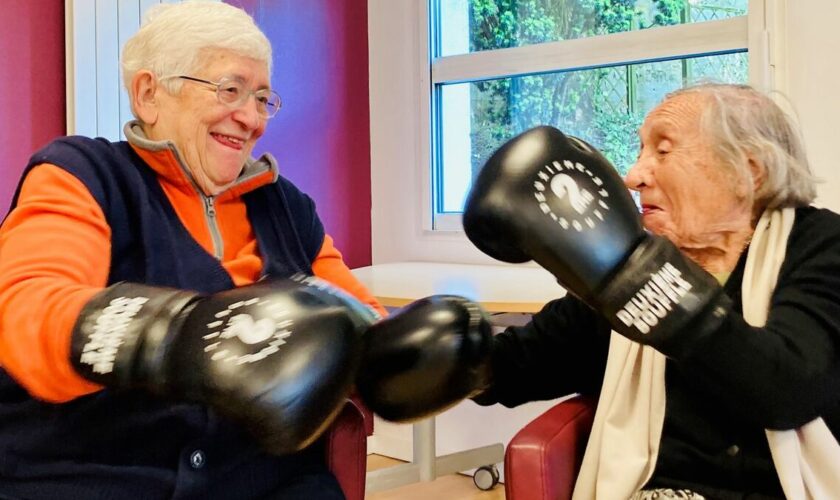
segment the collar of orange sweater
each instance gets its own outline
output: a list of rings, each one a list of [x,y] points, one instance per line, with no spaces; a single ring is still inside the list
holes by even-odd
[[[139,121],[134,120],[127,123],[124,128],[124,133],[128,142],[137,154],[162,178],[168,183],[179,189],[191,194],[196,193],[206,197],[197,184],[176,145],[171,140],[155,141],[146,138]],[[238,197],[248,192],[276,181],[279,176],[279,169],[275,158],[270,153],[265,153],[258,158],[249,158],[245,163],[237,180],[223,191],[214,197],[220,201]]]

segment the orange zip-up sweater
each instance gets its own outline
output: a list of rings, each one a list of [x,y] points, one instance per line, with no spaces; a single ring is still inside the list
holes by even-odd
[[[102,388],[82,378],[73,369],[69,358],[71,333],[79,313],[88,300],[107,285],[111,248],[111,231],[101,208],[83,183],[68,172],[54,165],[42,164],[33,168],[23,181],[16,206],[0,228],[0,365],[34,396],[51,402],[65,402]],[[273,181],[275,173],[266,172],[234,186],[215,198],[216,232],[221,241],[215,242],[205,214],[205,206],[185,168],[171,148],[142,148],[138,144],[147,144],[137,126],[128,133],[132,148],[156,171],[160,183],[180,220],[194,238],[208,253],[216,255],[237,286],[253,283],[259,278],[263,264],[241,195]],[[313,274],[340,287],[385,315],[385,310],[352,274],[327,234],[319,253],[312,263]]]

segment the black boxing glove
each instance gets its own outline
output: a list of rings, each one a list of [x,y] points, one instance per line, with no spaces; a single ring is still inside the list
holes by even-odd
[[[667,340],[677,331],[692,329],[701,334],[715,330],[730,308],[729,300],[713,277],[684,255],[665,238],[650,235],[643,229],[637,208],[614,167],[592,145],[547,126],[541,126],[527,131],[507,142],[492,155],[479,173],[465,203],[463,223],[466,235],[483,252],[499,260],[513,262],[533,260],[552,273],[567,290],[604,314],[615,330],[633,340],[668,351]]]
[[[132,283],[117,283],[92,298],[81,311],[72,335],[71,358],[74,368],[85,378],[108,387],[144,389],[175,400],[205,404],[242,423],[266,450],[281,454],[300,450],[315,440],[338,413],[350,391],[360,358],[362,330],[374,321],[374,315],[356,300],[319,280],[300,276],[291,279],[267,281],[206,296],[191,292]]]
[[[442,295],[417,300],[369,328],[364,335],[364,351],[357,381],[360,396],[372,411],[388,421],[407,422],[434,415],[483,390],[490,384],[490,356],[492,344],[491,325],[484,311],[476,304],[462,297]]]

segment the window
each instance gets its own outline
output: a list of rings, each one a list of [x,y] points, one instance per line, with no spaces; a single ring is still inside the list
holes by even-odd
[[[686,82],[707,78],[748,82],[766,90],[787,88],[785,0],[689,0],[591,0],[480,0],[482,5],[517,5],[517,10],[504,18],[518,21],[525,35],[491,37],[489,46],[471,42],[470,22],[478,26],[470,5],[481,5],[475,0],[368,0],[373,262],[430,261],[483,264],[498,263],[478,251],[463,234],[459,214],[474,171],[494,147],[517,132],[542,121],[580,135],[608,153],[619,169],[628,166],[627,154],[635,155],[637,141],[633,125],[664,93]],[[595,7],[634,5],[632,11],[612,9],[627,22],[608,28],[598,26]],[[577,16],[560,17],[544,10],[536,17],[532,6],[549,6],[561,2],[578,7]],[[682,5],[664,16],[656,5]],[[494,119],[478,125],[477,110]],[[559,41],[557,25],[567,26],[565,38]],[[577,18],[579,29],[569,31],[568,24]],[[560,106],[545,96],[560,98]],[[551,91],[560,87],[566,94]]]
[[[548,124],[584,139],[601,149],[623,175],[635,160],[638,140],[635,134],[645,114],[668,92],[699,81],[748,82],[748,0],[430,0],[431,147],[433,230],[458,230],[464,200],[475,174],[494,151],[509,138],[535,125]]]

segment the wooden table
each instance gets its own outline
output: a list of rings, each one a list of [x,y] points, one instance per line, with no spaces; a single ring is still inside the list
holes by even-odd
[[[539,311],[546,302],[565,293],[550,273],[540,267],[522,266],[479,265],[421,262],[399,262],[382,264],[354,269],[353,274],[368,287],[385,307],[400,307],[414,300],[436,294],[450,294],[461,295],[480,303],[488,312],[513,313],[533,313]]]
[[[565,293],[550,273],[539,267],[521,266],[455,264],[422,262],[399,262],[374,265],[353,270],[353,274],[362,281],[385,307],[400,307],[420,298],[438,294],[451,294],[464,296],[479,303],[490,313],[533,313],[539,311],[545,303]],[[413,424],[413,459],[410,463],[369,472],[366,481],[366,490],[372,492],[396,487],[420,481],[431,481],[440,476],[484,466],[490,466],[503,461],[505,447],[500,443],[436,457],[435,418],[429,418]]]

